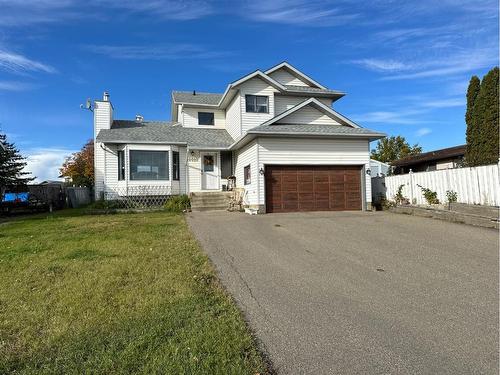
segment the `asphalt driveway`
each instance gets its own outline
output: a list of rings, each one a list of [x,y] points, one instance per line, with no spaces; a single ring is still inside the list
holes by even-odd
[[[218,270],[222,281],[237,301],[278,373],[295,374],[498,374],[498,248],[498,231],[423,218],[387,213],[344,212],[277,214],[251,216],[239,213],[206,212],[188,214],[188,223]]]

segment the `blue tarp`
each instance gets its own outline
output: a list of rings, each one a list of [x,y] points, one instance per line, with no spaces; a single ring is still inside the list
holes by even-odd
[[[2,198],[2,202],[5,203],[27,203],[29,199],[29,192],[23,192],[21,193],[5,193],[3,197]]]

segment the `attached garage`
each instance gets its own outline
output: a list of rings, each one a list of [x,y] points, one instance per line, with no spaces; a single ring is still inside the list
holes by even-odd
[[[361,176],[362,166],[341,166],[335,165],[321,166],[266,165],[265,172],[265,184],[266,212],[322,211],[345,210],[362,210],[362,181]]]

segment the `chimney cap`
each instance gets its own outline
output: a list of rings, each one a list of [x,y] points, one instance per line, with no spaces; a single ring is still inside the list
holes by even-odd
[[[103,94],[103,101],[109,101],[110,94],[109,96],[109,94],[106,90]]]
[[[142,122],[144,121],[144,117],[142,115],[138,114],[137,113],[135,121],[138,122]]]

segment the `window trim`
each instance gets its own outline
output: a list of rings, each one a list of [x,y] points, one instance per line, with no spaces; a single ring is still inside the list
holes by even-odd
[[[172,180],[175,181],[179,181],[180,179],[180,155],[179,151],[172,151]]]
[[[131,149],[133,150],[129,150],[129,180],[132,181],[169,181],[171,180],[170,171],[170,158],[169,151],[167,150],[153,150],[135,149]],[[141,179],[133,178],[132,166],[132,153],[134,152],[138,152],[159,153],[164,153],[166,158],[166,178],[156,179]]]
[[[250,164],[244,167],[244,185],[250,185],[251,183],[251,164]],[[247,169],[248,171],[248,177],[247,174]]]
[[[213,112],[209,112],[199,111],[198,114],[198,125],[203,126],[215,126],[215,113]],[[212,123],[210,124],[205,124],[200,122],[200,114],[208,115],[212,115],[211,116]]]
[[[256,95],[246,94],[245,97],[245,111],[248,113],[269,114],[269,96],[260,95]],[[260,112],[258,111],[257,98],[265,98],[266,100],[266,111],[264,112]],[[255,110],[248,110],[248,103],[249,99],[252,99]]]
[[[123,181],[126,179],[126,175],[125,156],[125,151],[123,150],[118,150],[117,154],[118,162],[117,164],[118,168],[118,181]]]

